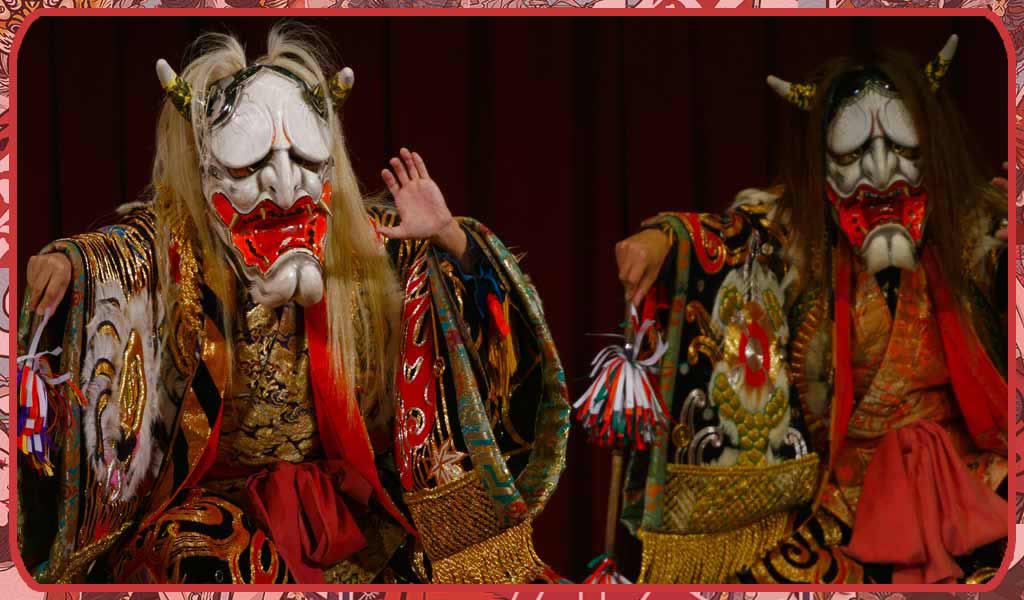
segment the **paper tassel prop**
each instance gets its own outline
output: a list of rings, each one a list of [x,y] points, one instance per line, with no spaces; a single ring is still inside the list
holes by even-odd
[[[600,585],[617,584],[631,584],[633,583],[619,572],[614,558],[607,554],[602,554],[591,561],[588,565],[588,569],[592,569],[592,573],[584,580],[583,584],[596,584]]]
[[[82,398],[81,392],[70,380],[70,373],[54,377],[48,357],[58,357],[62,351],[61,347],[45,352],[37,352],[42,333],[51,315],[51,310],[47,310],[33,337],[28,354],[17,359],[18,413],[18,447],[21,453],[28,457],[28,462],[35,470],[53,476],[53,466],[50,460],[50,451],[53,447],[51,431],[57,406],[66,406],[65,387],[81,402]],[[67,419],[69,412],[65,410],[60,413]]]
[[[640,350],[647,334],[655,324],[655,320],[645,320],[641,326],[635,308],[631,304],[624,334],[625,347],[611,345],[599,352],[592,363],[591,377],[594,382],[574,405],[576,418],[587,431],[592,442],[613,449],[605,532],[605,552],[589,564],[593,571],[584,583],[605,584],[630,583],[617,569],[614,554],[625,449],[645,450],[653,444],[656,430],[669,424],[667,411],[657,391],[654,377],[658,370],[658,364],[669,347],[657,334],[653,352],[640,360]]]
[[[653,354],[639,360],[639,350],[648,331],[656,322],[647,319],[637,330],[637,313],[632,309],[628,328],[637,332],[632,338],[627,330],[625,347],[612,345],[601,350],[593,361],[590,376],[594,381],[574,405],[577,419],[588,433],[592,442],[604,447],[645,450],[653,443],[656,430],[668,425],[667,411],[656,391],[656,383],[651,379],[668,347],[658,335]]]

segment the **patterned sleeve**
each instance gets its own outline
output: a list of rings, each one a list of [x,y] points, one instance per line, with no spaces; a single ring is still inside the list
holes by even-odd
[[[72,264],[72,276],[67,295],[42,334],[38,350],[62,349],[57,361],[50,363],[54,371],[68,374],[77,394],[56,395],[51,403],[51,470],[31,468],[39,462],[19,451],[18,492],[25,509],[18,521],[20,551],[37,582],[79,581],[98,551],[113,546],[144,493],[142,482],[151,478],[162,457],[153,436],[160,436],[152,425],[155,418],[158,369],[159,316],[156,306],[155,217],[146,204],[128,211],[119,224],[52,242],[42,252],[62,252]],[[18,331],[19,356],[25,354],[40,323],[38,316],[23,306]],[[123,486],[121,502],[110,502],[107,485],[114,470]]]

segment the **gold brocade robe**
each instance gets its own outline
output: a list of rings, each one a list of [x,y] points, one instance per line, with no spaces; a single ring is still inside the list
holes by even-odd
[[[1007,475],[1007,458],[976,448],[953,396],[938,324],[928,292],[928,284],[924,267],[919,264],[915,271],[901,271],[895,314],[891,312],[876,278],[861,269],[856,270],[853,329],[853,364],[855,405],[844,445],[834,467],[836,482],[851,508],[856,507],[867,470],[876,447],[887,433],[918,421],[933,421],[945,429],[967,466],[992,489],[996,489]]]
[[[987,382],[1000,376],[998,282],[995,278],[1003,246],[991,237],[1004,214],[981,205],[964,229],[973,235],[964,246],[964,262],[971,261],[963,297],[957,299],[965,314],[936,310],[931,295],[945,288],[930,288],[927,263],[901,275],[897,307],[891,310],[875,278],[854,265],[849,308],[852,313],[848,364],[837,365],[837,295],[834,240],[819,254],[807,257],[825,276],[825,281],[806,281],[807,265],[789,252],[790,233],[777,214],[780,189],[743,191],[726,213],[664,213],[643,223],[667,233],[673,247],[648,300],[667,344],[658,379],[660,394],[673,415],[672,427],[659,435],[649,451],[634,452],[627,470],[621,520],[643,541],[641,583],[881,583],[893,576],[884,565],[862,564],[842,552],[852,538],[856,508],[873,454],[886,433],[920,421],[936,423],[946,431],[963,463],[990,489],[1001,489],[1007,475],[1007,457],[978,449],[951,383],[975,366],[966,362],[960,371],[948,372],[940,318],[961,318],[991,362]],[[995,543],[959,559],[968,581],[983,581],[1002,558]],[[852,374],[852,414],[837,455],[832,455],[834,436],[840,427],[836,369]],[[767,367],[780,358],[787,366],[776,373]],[[785,398],[783,410],[761,398]],[[989,401],[998,384],[985,388]]]
[[[219,301],[203,283],[203,272],[187,222],[162,222],[159,202],[131,207],[118,225],[57,241],[43,251],[65,253],[72,265],[71,287],[59,316],[44,327],[42,348],[63,347],[59,366],[82,391],[81,401],[53,407],[60,414],[51,474],[35,469],[19,455],[19,546],[26,565],[39,583],[132,582],[227,583],[285,583],[290,575],[268,536],[246,507],[246,479],[279,465],[311,466],[323,457],[313,396],[305,311],[291,305],[272,311],[241,301],[232,312],[234,362],[227,364]],[[326,582],[414,581],[487,583],[531,581],[551,574],[532,546],[532,522],[553,492],[564,463],[569,411],[565,378],[536,292],[512,255],[491,231],[471,219],[460,220],[481,273],[461,273],[452,260],[427,242],[380,239],[404,292],[396,373],[396,418],[379,431],[356,428],[352,435],[368,435],[373,446],[370,461],[386,493],[351,510],[366,547],[322,572]],[[358,338],[355,342],[356,388],[379,367],[367,363]],[[39,323],[33,313],[23,312],[18,326],[22,354]],[[397,225],[397,214],[386,207],[368,206],[371,225]],[[423,544],[416,547],[394,516],[398,511],[411,522]],[[399,479],[401,459],[417,470],[409,485]],[[396,443],[393,429],[421,434],[415,442]],[[426,369],[412,357],[425,355],[431,356]]]

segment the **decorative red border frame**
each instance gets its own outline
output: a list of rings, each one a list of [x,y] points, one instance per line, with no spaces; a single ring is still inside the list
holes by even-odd
[[[976,598],[980,592],[994,592],[1008,597],[1001,584],[1014,585],[1013,596],[1023,596],[1019,588],[1024,588],[1024,563],[1018,565],[1016,576],[1007,581],[1014,554],[1008,553],[997,577],[985,586],[844,586],[841,591],[832,586],[801,586],[797,592],[786,586],[711,585],[705,586],[649,585],[639,586],[473,586],[451,585],[417,586],[370,586],[374,592],[407,593],[443,596],[484,595],[519,600],[535,599],[562,600],[592,598],[597,593],[604,600],[661,600],[667,594],[695,592],[705,600],[752,600],[751,593],[766,600],[833,600],[853,591],[859,600],[880,600],[888,596],[905,596],[904,592],[943,592]],[[15,87],[18,49],[28,27],[41,16],[124,16],[128,13],[122,8],[55,8],[66,0],[34,0],[30,2],[0,0],[0,280],[17,281],[17,266],[9,249],[17,244],[16,223],[17,180],[10,175],[17,170],[17,103],[11,92]],[[688,10],[686,16],[882,16],[896,18],[903,16],[951,16],[950,10],[937,8],[908,11],[851,8],[853,0],[838,9],[750,9],[758,0],[751,0],[751,4],[731,10],[704,8]],[[39,586],[30,580],[10,535],[11,556],[19,578],[3,578],[4,565],[0,563],[0,589],[11,598],[38,598],[40,592],[68,594],[67,599],[82,591],[93,592],[116,592],[131,596],[118,585],[78,586]],[[577,9],[555,8],[538,12],[513,9],[483,10],[470,8],[457,11],[457,16],[594,16],[680,16],[677,0],[663,0],[651,9],[611,9],[581,14]],[[1004,16],[1021,16],[1012,33],[991,9],[957,9],[953,15],[982,16],[993,23],[1004,42],[1008,57],[1007,82],[1015,81],[1018,70],[1024,71],[1024,55],[1017,61],[1012,39],[1024,40],[1024,0],[1008,0],[1003,4]],[[290,593],[313,591],[307,586],[218,586],[203,586],[202,600],[226,600],[230,597],[259,598],[260,593],[275,592],[259,600],[283,600]],[[153,9],[129,13],[134,16],[184,16],[209,15],[212,10],[234,16],[268,16],[265,9]],[[346,15],[387,16],[453,16],[452,9],[350,9]],[[199,599],[197,588],[190,586],[143,586],[147,592],[159,591],[169,599]],[[1007,85],[1007,115],[1010,132],[1024,112],[1024,103],[1015,112],[1016,86]],[[275,11],[275,15],[340,16],[337,9],[310,8]],[[1021,383],[1016,371],[1012,371],[1013,385],[1009,386],[1008,405],[1016,413],[1016,393]],[[17,296],[3,290],[5,313],[9,324],[10,314],[16,314]],[[9,358],[9,373],[15,373],[15,359],[8,350],[16,345],[12,334],[0,348]],[[351,594],[350,600],[369,589],[350,586],[318,586]],[[1018,161],[1009,173],[1009,189],[1017,190]],[[1017,540],[1013,509],[1007,516],[1011,526],[1011,548]],[[1018,156],[1013,147],[1019,136],[1009,136],[1007,156]],[[1016,476],[1010,479],[1011,498],[1020,493]],[[1010,245],[1019,248],[1016,228],[1010,228]],[[16,494],[9,498],[10,508],[10,514],[16,514]],[[0,381],[0,396],[10,392],[6,381]],[[1008,286],[1009,305],[1015,305],[1013,286]],[[1008,365],[1017,362],[1011,347]],[[1017,421],[1018,435],[1024,432],[1024,423]],[[945,0],[924,0],[932,7]],[[10,461],[12,480],[17,461]],[[1008,334],[1013,338],[1014,324],[1010,321]],[[12,395],[8,411],[16,411]],[[1015,452],[1019,451],[1017,436],[1013,436]],[[884,5],[889,0],[866,0]],[[0,412],[0,421],[6,423],[7,415]],[[907,2],[908,9],[921,7]],[[16,451],[11,440],[9,454]],[[108,5],[116,0],[99,0]]]

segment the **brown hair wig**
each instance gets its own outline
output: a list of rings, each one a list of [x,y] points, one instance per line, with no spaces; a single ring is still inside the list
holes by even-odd
[[[884,52],[864,59],[841,58],[824,65],[811,80],[817,83],[817,90],[809,111],[797,111],[794,134],[788,141],[781,174],[785,192],[780,199],[780,217],[788,221],[793,252],[805,271],[805,282],[813,285],[823,283],[828,267],[823,260],[828,244],[834,243],[837,234],[830,215],[831,208],[826,199],[826,135],[832,111],[842,98],[835,97],[839,84],[858,71],[872,70],[880,73],[894,85],[913,119],[920,142],[923,182],[928,199],[924,242],[931,244],[952,289],[957,296],[965,293],[972,245],[979,241],[966,233],[984,218],[1006,213],[1005,195],[992,185],[975,158],[977,154],[948,92],[942,87],[932,92],[922,66],[902,53]]]

